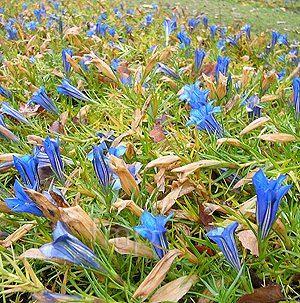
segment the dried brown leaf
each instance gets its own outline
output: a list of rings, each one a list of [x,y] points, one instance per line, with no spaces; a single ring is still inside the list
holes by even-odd
[[[284,143],[297,140],[296,139],[295,136],[291,135],[292,134],[280,133],[276,133],[272,134],[267,134],[259,136],[257,137],[260,139],[271,142]]]
[[[246,230],[239,232],[238,235],[237,235],[242,245],[245,249],[249,249],[251,254],[258,257],[259,255],[258,244],[257,239],[255,235],[252,230]]]
[[[150,162],[146,165],[145,170],[147,170],[154,167],[158,167],[163,168],[167,167],[175,162],[180,161],[181,159],[180,157],[176,156],[164,156],[159,158],[158,158]]]
[[[64,111],[60,116],[56,122],[55,120],[51,126],[50,125],[49,132],[54,133],[61,134],[65,134],[65,127],[67,123],[68,119],[68,111]]]
[[[252,122],[240,132],[240,136],[242,136],[258,127],[262,125],[266,122],[271,120],[270,118],[266,117],[261,117],[257,119],[256,119]]]
[[[221,138],[217,140],[216,144],[217,150],[224,142],[225,144],[225,142],[238,147],[242,145],[241,144],[240,140],[233,138]]]
[[[34,224],[24,224],[12,234],[7,237],[6,239],[1,242],[1,246],[6,248],[10,246],[15,242],[21,238],[22,237],[36,225]]]
[[[154,138],[154,142],[157,144],[165,140],[166,137],[162,130],[162,125],[158,124],[154,124],[152,129],[149,134],[150,137]]]
[[[117,216],[123,209],[127,209],[134,213],[140,217],[141,217],[142,213],[143,213],[143,209],[138,206],[134,201],[130,200],[125,200],[118,198],[113,204],[110,210],[111,211],[115,210],[113,209],[118,209]]]

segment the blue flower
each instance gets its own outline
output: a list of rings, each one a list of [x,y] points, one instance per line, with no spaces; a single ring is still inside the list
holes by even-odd
[[[220,28],[220,31],[221,37],[224,41],[225,39],[225,33],[227,32],[227,28]]]
[[[41,23],[41,21],[42,13],[40,9],[38,10],[34,10],[34,13],[39,23]]]
[[[209,94],[210,91],[206,89],[202,92],[199,87],[200,81],[198,81],[193,84],[189,85],[187,83],[184,87],[184,91],[179,97],[180,100],[187,100],[193,109],[199,109],[207,103],[207,98]]]
[[[71,66],[69,62],[67,61],[66,54],[68,54],[71,58],[73,55],[73,49],[72,51],[69,47],[68,49],[63,48],[62,53],[63,61],[63,65],[65,72],[66,77],[69,78],[70,70],[71,70]]]
[[[29,105],[33,102],[40,105],[42,107],[50,112],[54,115],[59,115],[59,111],[56,107],[51,101],[45,92],[45,87],[43,86],[41,86],[39,90],[37,92],[33,92],[33,97],[27,103],[27,105]]]
[[[209,133],[216,135],[220,137],[223,136],[223,131],[222,127],[217,121],[215,118],[214,113],[221,112],[221,111],[220,107],[215,107],[214,109],[212,105],[214,101],[212,101],[197,109],[192,109],[190,115],[190,120],[184,125],[187,126],[195,123],[197,126],[198,130],[206,131]]]
[[[88,30],[88,32],[86,34],[87,37],[91,37],[96,34],[95,30]]]
[[[7,205],[12,211],[17,212],[26,212],[31,213],[37,216],[45,217],[45,216],[42,211],[36,203],[30,199],[28,195],[24,192],[23,187],[17,180],[15,180],[14,187],[16,197],[14,198],[5,198],[4,200]],[[35,191],[36,187],[37,186],[31,186],[27,185],[26,188],[34,189]]]
[[[226,42],[231,44],[231,45],[236,47],[239,48],[238,41],[237,37],[233,35],[231,36],[229,36],[226,40]]]
[[[25,12],[26,8],[27,10],[28,4],[24,3],[22,5]]]
[[[240,105],[242,106],[246,105],[246,112],[247,110],[249,120],[253,121],[261,116],[261,112],[260,99],[257,95],[253,96],[249,97],[251,98],[246,98],[246,100]]]
[[[31,296],[37,302],[45,302],[49,303],[62,302],[79,302],[78,300],[82,301],[82,297],[78,296],[72,295],[63,294],[51,293],[46,290],[43,290],[36,293],[32,293]]]
[[[31,123],[20,113],[16,110],[7,102],[3,102],[1,103],[2,107],[1,110],[3,114],[6,114],[28,125],[31,125]]]
[[[56,141],[52,141],[49,137],[47,137],[44,142],[43,140],[44,150],[48,156],[49,159],[52,167],[54,171],[58,177],[61,181],[62,182],[64,181],[63,168],[63,163],[60,155],[59,146],[59,136],[57,136]]]
[[[216,32],[219,27],[215,25],[211,25],[213,26],[210,26],[211,35],[211,39],[213,40],[215,36]]]
[[[195,67],[195,72],[197,73],[200,69],[202,65],[204,57],[208,54],[203,51],[205,50],[196,49],[195,52],[195,59],[194,63]]]
[[[39,23],[33,20],[29,22],[24,24],[24,25],[26,28],[31,30],[34,31],[36,30],[36,27]]]
[[[250,41],[251,31],[251,24],[246,24],[240,29],[246,33],[246,38],[249,42]]]
[[[282,81],[285,77],[286,73],[286,69],[284,68],[283,67],[281,71],[277,72],[278,80],[278,81]]]
[[[167,74],[167,75],[179,80],[180,78],[178,74],[172,70],[162,63],[158,63],[157,66],[158,67],[155,73],[163,72],[163,73]]]
[[[100,34],[104,37],[105,37],[107,28],[108,28],[108,25],[104,24],[105,25],[102,25],[100,20],[98,20],[96,26],[96,35],[100,36],[98,35]]]
[[[229,225],[228,225],[226,229],[220,227],[216,229],[212,230],[207,233],[207,237],[218,245],[220,249],[223,253],[226,258],[235,269],[235,270],[239,272],[241,268],[241,263],[239,257],[237,246],[235,238],[235,231],[239,224],[240,223],[236,222]]]
[[[272,34],[272,41],[271,48],[275,48],[274,47],[276,44],[280,35],[280,33],[275,31],[273,31]]]
[[[28,61],[29,63],[33,64],[37,63],[37,61],[34,57],[33,54]]]
[[[292,183],[291,185],[282,186],[281,184],[286,177],[285,175],[280,175],[277,180],[268,180],[261,168],[253,177],[252,182],[255,187],[257,196],[256,211],[256,218],[259,230],[259,234],[262,241],[267,237],[274,222],[279,206],[280,202],[283,197],[288,191],[292,187]]]
[[[289,57],[290,58],[291,58],[293,64],[297,64],[299,63],[299,59],[297,58],[298,54],[298,50],[296,47],[295,49],[291,49],[288,55]]]
[[[50,243],[44,245],[39,248],[43,256],[48,259],[55,258],[59,258],[73,263],[78,265],[91,268],[107,273],[100,265],[98,261],[96,256],[93,251],[81,242],[70,232],[65,224],[61,221],[57,221],[57,224],[53,232],[54,241]]]
[[[33,154],[35,155],[28,155],[20,157],[20,158],[13,156],[13,159],[15,167],[18,171],[23,181],[26,185],[34,186],[36,184],[37,188],[39,188],[40,182],[40,180],[38,172],[38,162],[37,153]]]
[[[289,47],[290,45],[290,44],[287,39],[287,35],[285,34],[284,34],[278,38],[278,41],[279,45],[284,44]]]
[[[296,75],[293,80],[294,99],[294,104],[296,115],[296,117],[297,121],[298,121],[300,109],[300,77],[299,79]]]
[[[56,89],[59,93],[67,95],[75,99],[85,101],[96,102],[84,94],[78,89],[70,83],[70,81],[66,79],[62,79],[63,85],[64,86],[60,86]]]
[[[191,42],[191,38],[188,36],[182,31],[181,31],[177,33],[177,38],[180,40],[181,44],[181,48],[185,48],[189,46],[190,46]]]
[[[193,18],[189,20],[188,25],[190,33],[192,33],[201,21],[200,19],[195,20],[194,18]]]
[[[6,89],[4,88],[0,85],[0,95],[1,95],[6,98],[12,99],[13,98],[11,93]]]
[[[228,66],[232,58],[228,58],[228,56],[226,56],[223,58],[219,55],[218,54],[216,69],[215,75],[216,79],[217,84],[218,83],[219,77],[219,72],[221,72],[225,77],[226,75],[228,70]]]
[[[12,28],[11,24],[7,23],[5,23],[5,28],[7,32],[7,35],[9,40],[13,40],[18,41],[19,39],[17,35],[17,30]]]
[[[116,33],[115,26],[110,29],[110,28],[107,29],[107,33],[111,35],[113,37],[114,37]]]
[[[1,136],[8,140],[11,140],[20,144],[22,144],[21,143],[17,136],[13,134],[10,130],[8,130],[6,125],[2,114],[0,114],[0,136]]]
[[[145,24],[146,26],[150,26],[150,25],[153,21],[154,18],[153,17],[151,14],[147,14],[149,15],[144,16],[145,20]]]
[[[120,64],[120,60],[122,59],[118,58],[119,59],[114,58],[111,63],[110,65],[113,70],[116,71],[116,69]]]
[[[217,48],[222,51],[224,51],[226,49],[225,46],[225,42],[221,40],[217,43],[216,44]]]
[[[168,45],[170,33],[172,32],[172,27],[173,21],[171,20],[164,19],[164,21],[163,25],[165,30],[166,40],[166,45]]]
[[[169,214],[168,217],[166,217],[159,215],[155,217],[147,211],[145,209],[141,217],[141,221],[142,225],[134,227],[132,228],[143,237],[147,239],[152,243],[155,250],[159,258],[163,258],[169,249],[166,237],[167,228],[165,230],[165,226],[168,221],[174,214],[174,213]]]
[[[204,26],[206,30],[208,26],[208,17],[204,17],[203,20]]]

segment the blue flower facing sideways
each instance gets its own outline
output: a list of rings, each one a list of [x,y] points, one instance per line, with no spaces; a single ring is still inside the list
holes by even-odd
[[[63,65],[66,77],[69,78],[70,70],[71,70],[71,66],[69,62],[67,60],[66,54],[68,54],[71,58],[73,55],[73,50],[69,49],[71,48],[66,49],[64,47],[62,51]]]
[[[0,95],[1,95],[6,98],[12,99],[12,94],[6,89],[0,85]]]
[[[82,297],[78,296],[72,295],[63,294],[51,293],[45,290],[43,290],[36,293],[32,293],[31,295],[34,300],[37,300],[37,302],[45,302],[49,303],[62,302],[81,302],[77,300],[82,300]]]
[[[190,85],[186,84],[184,87],[184,91],[179,97],[180,100],[187,100],[193,109],[199,109],[207,103],[207,98],[209,94],[210,91],[206,89],[202,91],[201,91],[199,87],[200,81],[195,82],[195,83]]]
[[[73,263],[80,266],[91,268],[98,270],[104,273],[108,273],[100,266],[96,256],[93,251],[81,242],[69,231],[65,223],[57,220],[57,224],[53,232],[54,241],[50,243],[44,245],[39,248],[43,256],[48,259],[55,258],[59,258]]]
[[[16,119],[17,120],[22,122],[28,125],[31,125],[31,123],[20,113],[11,106],[8,102],[3,102],[1,103],[2,107],[1,109],[2,113],[10,116]]]
[[[226,56],[223,58],[219,55],[218,55],[216,68],[215,75],[216,81],[218,85],[219,76],[219,72],[221,72],[225,77],[226,75],[228,70],[228,66],[232,58],[228,58],[228,56]]]
[[[241,263],[239,257],[237,246],[235,238],[235,231],[239,224],[238,221],[227,226],[226,229],[220,227],[216,229],[212,230],[207,233],[207,237],[211,240],[215,242],[223,253],[226,258],[235,269],[235,270],[239,272],[241,268]]]
[[[300,78],[299,78],[296,76],[294,76],[293,81],[294,99],[294,104],[296,115],[296,119],[298,122],[299,117],[300,107]]]
[[[157,254],[160,259],[164,257],[167,252],[169,248],[166,236],[167,229],[165,229],[165,226],[168,221],[175,213],[170,213],[167,218],[161,215],[154,216],[145,209],[141,217],[141,221],[142,225],[134,227],[132,228],[143,237],[147,239],[152,243],[155,250]]]
[[[157,63],[157,69],[155,73],[163,72],[164,73],[171,77],[172,77],[178,80],[180,79],[179,75],[171,69],[167,67],[167,66],[162,63]]]
[[[287,176],[281,174],[278,179],[274,180],[268,180],[264,173],[262,169],[258,169],[260,170],[253,176],[252,182],[255,187],[257,196],[256,211],[256,218],[258,226],[260,238],[263,241],[268,235],[274,222],[279,206],[280,202],[284,196],[292,186],[292,184],[283,186],[281,184]]]

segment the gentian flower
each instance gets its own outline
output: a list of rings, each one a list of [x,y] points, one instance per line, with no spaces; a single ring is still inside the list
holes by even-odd
[[[195,64],[194,62],[195,68],[195,72],[197,73],[200,69],[202,65],[204,57],[208,54],[204,52],[204,50],[200,49],[202,50],[196,49],[195,52]]]
[[[62,53],[63,61],[63,65],[65,72],[66,77],[69,78],[70,70],[71,70],[71,66],[69,62],[67,61],[66,54],[68,54],[71,58],[73,55],[73,49],[72,51],[69,47],[68,49],[63,48]]]
[[[187,100],[193,109],[199,109],[207,103],[207,98],[209,94],[210,91],[206,89],[202,92],[199,87],[200,81],[198,81],[193,84],[189,85],[187,83],[184,87],[184,91],[179,97],[180,100]]]
[[[284,44],[289,47],[290,45],[290,44],[287,39],[287,35],[285,34],[284,34],[278,38],[278,41],[279,45]]]
[[[0,136],[1,136],[8,140],[11,140],[20,144],[22,144],[21,143],[17,136],[13,134],[10,130],[8,130],[4,120],[4,118],[2,114],[0,114]]]
[[[7,36],[9,37],[6,37],[10,40],[18,41],[19,39],[17,35],[17,30],[12,28],[11,24],[7,23],[5,23],[5,28],[7,32]]]
[[[105,37],[107,28],[108,28],[108,25],[104,24],[105,25],[102,25],[100,20],[98,20],[96,26],[96,35],[100,36],[98,35],[100,34],[104,37]]]
[[[212,230],[207,233],[207,237],[218,245],[220,249],[223,253],[226,258],[234,268],[237,272],[239,272],[241,268],[241,263],[239,257],[237,246],[235,238],[235,231],[239,224],[238,221],[227,226],[226,229],[220,227],[216,229]]]
[[[110,146],[112,143],[117,137],[113,135],[113,131],[112,131],[108,133],[101,131],[99,131],[95,133],[95,135],[101,137],[99,138],[104,138],[104,143],[105,141],[106,146]]]
[[[160,259],[164,257],[169,249],[167,240],[166,235],[167,229],[165,229],[165,226],[168,221],[175,213],[171,213],[166,217],[159,215],[155,217],[145,209],[141,217],[141,221],[142,225],[134,227],[132,228],[143,237],[149,240],[152,244],[157,254]]]
[[[13,98],[11,93],[6,89],[4,88],[0,85],[0,95],[1,95],[6,98],[9,99],[7,98],[11,99]]]
[[[172,77],[179,80],[180,79],[179,75],[172,70],[162,63],[157,63],[157,67],[158,67],[155,73],[163,72],[164,73],[171,77]]]
[[[225,46],[225,42],[221,40],[217,43],[216,44],[217,48],[222,51],[224,51],[226,49]]]
[[[145,20],[145,24],[146,26],[150,26],[150,25],[153,21],[154,18],[153,17],[151,14],[147,14],[149,15],[144,16]]]
[[[37,153],[33,154],[35,155],[28,155],[20,157],[20,158],[13,156],[13,159],[15,167],[18,171],[23,181],[26,185],[32,186],[36,185],[37,188],[39,188],[40,182],[40,180],[38,172],[38,162]]]
[[[275,31],[273,31],[272,34],[272,41],[271,48],[274,48],[277,42],[280,35],[280,33]]]
[[[41,23],[41,21],[42,13],[40,9],[38,10],[34,10],[34,13],[39,23]]]
[[[215,36],[216,32],[219,27],[215,25],[211,25],[213,26],[210,26],[211,35],[211,39],[213,40]]]
[[[252,182],[255,187],[257,196],[256,211],[256,218],[259,230],[260,239],[263,241],[267,237],[274,222],[279,206],[280,202],[284,196],[292,186],[292,184],[290,185],[282,186],[281,184],[286,177],[285,175],[280,175],[277,180],[268,180],[261,168],[253,177]]]
[[[7,102],[3,102],[1,103],[2,107],[1,110],[3,114],[6,114],[28,125],[31,125],[31,123],[20,113],[16,110]]]
[[[181,48],[185,48],[189,46],[190,46],[191,42],[191,38],[188,36],[182,31],[181,30],[178,34],[177,32],[177,38],[180,40],[181,44]]]
[[[282,81],[285,77],[286,73],[286,69],[285,68],[281,68],[283,69],[279,72],[277,72],[278,80],[278,81]]]
[[[0,165],[0,172],[5,172],[7,171],[14,166],[14,161],[3,161],[5,162],[1,162]],[[1,194],[1,190],[0,188],[0,192]],[[1,133],[0,135],[2,136]]]
[[[266,55],[269,55],[271,51],[271,45],[272,44],[268,43],[266,49]]]
[[[50,243],[44,245],[39,248],[43,256],[48,259],[53,258],[59,258],[71,262],[80,266],[92,268],[98,270],[102,272],[107,273],[100,265],[98,261],[96,256],[93,251],[81,242],[70,232],[65,224],[61,221],[57,221],[57,224],[53,232],[54,241]]]
[[[96,34],[95,30],[88,30],[88,32],[86,34],[87,37],[92,37],[93,35],[97,35]]]
[[[192,33],[201,21],[200,19],[196,20],[193,18],[189,20],[188,25],[190,33]]]
[[[208,26],[208,17],[204,17],[203,19],[203,23],[206,30]]]
[[[234,46],[238,48],[239,48],[239,46],[237,42],[237,37],[233,35],[231,36],[229,36],[226,40],[227,43],[229,43]]]
[[[172,20],[170,20],[164,19],[164,21],[163,25],[165,30],[166,40],[166,44],[167,46],[169,42],[169,38],[171,31],[172,33],[172,22],[173,24]]]
[[[297,64],[299,63],[299,59],[297,58],[298,54],[298,50],[296,47],[295,49],[291,49],[288,55],[289,57],[290,58],[291,58],[293,64]]]
[[[228,66],[232,58],[228,58],[228,56],[226,56],[223,58],[219,55],[218,54],[216,69],[215,75],[216,79],[217,84],[218,83],[219,77],[219,72],[221,72],[225,77],[226,75],[228,70]]]
[[[25,3],[22,4],[24,11],[27,9],[28,5]]]
[[[172,14],[172,20],[171,18],[172,23],[171,24],[171,28],[172,32],[177,30],[177,24],[176,15],[174,11]],[[180,13],[179,16],[180,18]]]
[[[83,93],[78,89],[71,84],[69,80],[65,79],[62,79],[63,85],[64,86],[60,86],[56,89],[59,93],[67,95],[75,99],[85,101],[96,102],[90,98]]]
[[[214,114],[218,112],[221,112],[221,108],[217,107],[213,108],[213,104],[214,100],[199,108],[197,109],[192,109],[190,113],[190,120],[184,125],[187,126],[195,123],[197,126],[198,130],[206,131],[209,133],[216,135],[220,137],[223,136],[223,131],[222,127],[217,121],[215,118]]]
[[[36,293],[31,293],[31,297],[38,302],[45,302],[49,303],[60,302],[79,302],[78,300],[82,301],[82,297],[78,296],[72,295],[63,294],[51,293],[46,290],[42,290]]]
[[[111,63],[110,65],[113,70],[116,71],[116,69],[120,64],[120,60],[122,59],[118,58],[119,59],[115,58],[114,58]]]
[[[113,37],[114,37],[116,33],[115,26],[110,29],[110,28],[107,29],[107,33],[111,35]]]
[[[14,187],[16,197],[14,198],[5,198],[4,200],[7,205],[12,211],[17,212],[26,212],[31,213],[37,216],[44,217],[46,217],[45,216],[42,211],[36,203],[30,199],[28,195],[24,192],[23,187],[17,180],[15,180]],[[27,185],[24,187],[36,190],[36,185],[32,186]]]
[[[44,142],[43,140],[44,150],[48,156],[49,159],[52,167],[54,171],[58,177],[61,181],[62,182],[64,181],[63,168],[63,163],[60,155],[59,146],[59,136],[57,136],[56,141],[52,141],[49,137],[47,137]]]
[[[37,63],[37,61],[34,57],[33,54],[28,61],[29,63],[33,64]]]
[[[36,27],[39,23],[33,20],[29,22],[24,24],[24,27],[25,25],[26,29],[31,29],[29,30],[35,31],[36,29]]]
[[[250,41],[251,31],[251,24],[245,24],[241,29],[244,33],[245,31],[247,41]]]
[[[227,28],[220,28],[220,31],[221,37],[224,41],[225,39],[225,33],[227,32]]]
[[[300,78],[299,78],[296,76],[295,75],[293,81],[294,99],[294,104],[296,115],[296,117],[297,121],[298,121],[300,109]]]
[[[33,92],[33,97],[27,103],[27,105],[29,105],[33,102],[40,105],[42,107],[50,112],[54,115],[59,115],[59,111],[49,98],[45,92],[45,87],[43,86],[41,86],[39,90],[37,92]]]
[[[246,112],[247,110],[249,120],[253,121],[261,116],[261,112],[260,99],[256,94],[255,96],[251,96],[251,97],[246,99],[241,105],[242,106],[246,105]]]
[[[130,35],[128,34],[133,32],[133,27],[131,26],[127,26],[126,29],[127,35]]]

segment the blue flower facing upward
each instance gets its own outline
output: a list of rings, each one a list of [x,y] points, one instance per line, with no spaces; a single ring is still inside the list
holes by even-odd
[[[203,23],[206,30],[208,26],[208,17],[204,17],[203,19]]]
[[[71,262],[80,266],[92,268],[104,272],[102,273],[107,273],[100,265],[98,261],[96,256],[93,251],[81,242],[70,232],[65,224],[65,223],[58,221],[53,234],[54,241],[50,243],[44,245],[39,248],[41,252],[44,257],[49,259],[54,258],[59,258]]]
[[[184,87],[184,93],[180,95],[179,99],[182,100],[187,100],[193,109],[199,109],[207,103],[207,98],[209,94],[210,91],[206,89],[202,92],[199,87],[200,81],[198,81],[193,84],[189,85],[187,83]]]
[[[257,196],[256,211],[256,218],[258,226],[260,238],[262,241],[267,237],[274,222],[279,206],[280,202],[283,197],[288,191],[292,187],[292,183],[291,185],[282,186],[281,184],[287,176],[281,174],[278,179],[274,180],[268,180],[261,168],[253,177],[252,182],[255,187]]]
[[[191,38],[188,36],[182,31],[181,31],[177,33],[177,37],[180,41],[181,42],[181,46],[179,47],[183,48],[183,49],[188,47],[189,45],[190,47],[191,42]]]
[[[165,226],[168,221],[174,214],[174,213],[169,214],[167,218],[161,215],[154,216],[145,209],[141,217],[141,221],[142,225],[134,227],[132,228],[143,237],[147,239],[152,243],[155,250],[159,258],[162,258],[166,254],[168,249],[169,249],[168,244],[166,237],[167,228],[165,230]]]
[[[195,71],[196,73],[199,72],[200,69],[202,65],[204,57],[208,54],[203,51],[205,50],[200,49],[196,49],[195,52],[195,59],[194,63],[195,67]]]
[[[298,122],[299,117],[300,107],[300,78],[299,78],[296,76],[294,76],[293,81],[294,99],[294,104],[296,115],[296,119]]]
[[[225,77],[226,75],[228,70],[228,66],[232,58],[228,58],[228,56],[226,56],[223,58],[219,55],[218,55],[216,68],[215,75],[216,81],[218,85],[219,76],[219,72],[221,72]]]
[[[165,30],[166,40],[166,45],[168,45],[169,39],[169,37],[172,31],[174,30],[172,28],[173,22],[174,21],[170,20],[164,19],[164,21],[163,25]]]
[[[213,26],[210,26],[211,38],[213,40],[215,36],[216,32],[217,31],[219,27],[215,25],[211,25]]]
[[[241,29],[244,33],[245,31],[247,41],[250,41],[251,31],[251,24],[245,24]]]
[[[275,31],[273,31],[272,34],[272,39],[271,48],[274,48],[277,42],[279,37],[280,37],[280,33]]]
[[[63,65],[66,77],[69,78],[70,70],[71,70],[71,66],[69,62],[67,61],[66,54],[68,54],[71,58],[73,55],[73,50],[69,49],[71,48],[66,49],[64,47],[62,51]]]
[[[107,28],[108,28],[108,25],[104,24],[102,25],[100,20],[98,20],[96,26],[96,35],[100,36],[98,35],[100,34],[104,37],[105,37]]]
[[[223,253],[226,258],[235,269],[235,270],[239,272],[241,268],[241,263],[239,257],[237,246],[235,238],[235,231],[239,224],[240,223],[236,222],[229,225],[228,225],[226,229],[220,227],[216,229],[212,230],[207,233],[207,237],[218,245],[220,249]]]

